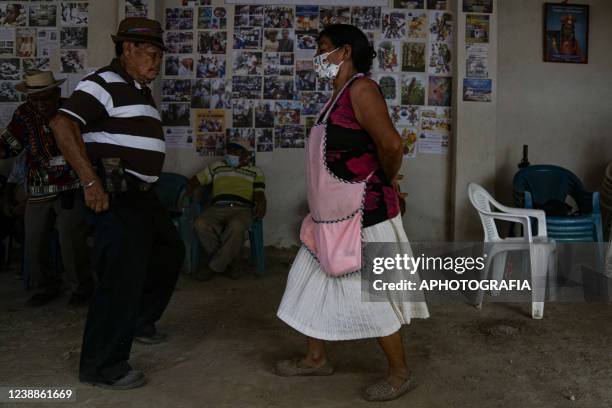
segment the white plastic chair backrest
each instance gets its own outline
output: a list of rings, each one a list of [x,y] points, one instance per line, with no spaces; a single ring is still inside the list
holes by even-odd
[[[496,224],[493,218],[485,213],[494,211],[494,207],[497,203],[487,191],[481,186],[475,183],[470,183],[468,187],[468,193],[470,201],[479,214],[484,231],[485,237],[485,242],[496,241],[500,239]]]

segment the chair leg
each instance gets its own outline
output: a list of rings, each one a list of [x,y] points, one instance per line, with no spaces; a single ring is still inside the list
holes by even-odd
[[[194,230],[192,237],[192,240],[189,254],[190,258],[190,265],[189,273],[194,276],[197,272],[199,264],[200,258],[200,244],[199,239],[197,235]]]
[[[549,299],[551,301],[555,301],[557,298],[557,293],[559,284],[558,279],[558,268],[557,253],[556,248],[549,252],[548,263],[547,267],[548,269],[547,276]]]
[[[257,259],[256,241],[255,228],[256,228],[254,223],[249,230],[248,232],[249,236],[250,250],[250,260],[252,265],[256,265]]]
[[[260,276],[265,274],[265,257],[263,241],[263,234],[261,234],[259,238],[255,241],[257,241],[257,267],[258,275],[261,275]]]
[[[265,272],[265,256],[264,252],[263,229],[263,224],[261,220],[256,220],[253,224],[249,232],[251,248],[251,257],[255,260],[257,269],[257,275],[262,276]]]
[[[493,264],[493,270],[492,277],[494,281],[501,282],[504,280],[504,276],[506,268],[508,252],[504,251],[505,252],[500,252],[494,257]],[[499,291],[491,291],[491,296],[499,296]]]
[[[488,251],[485,263],[485,267],[480,271],[480,281],[483,281],[487,279],[489,272],[494,260],[495,256],[495,251]],[[478,310],[481,310],[484,297],[484,290],[479,289],[477,293],[476,298],[474,305]]]
[[[544,305],[546,290],[548,264],[550,249],[546,247],[547,244],[534,244],[531,244],[530,254],[531,270],[532,308],[532,319],[543,319]]]

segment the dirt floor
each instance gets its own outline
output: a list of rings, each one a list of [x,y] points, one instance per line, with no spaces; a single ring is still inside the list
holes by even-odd
[[[0,273],[0,385],[23,386],[70,386],[76,389],[76,404],[45,403],[40,406],[137,407],[346,407],[373,406],[360,398],[361,389],[385,373],[385,360],[374,339],[333,343],[328,348],[338,371],[331,377],[307,378],[279,378],[271,371],[276,360],[293,356],[302,350],[305,339],[274,316],[283,291],[291,254],[275,251],[268,262],[268,274],[262,278],[247,276],[236,282],[222,277],[203,283],[182,276],[169,308],[158,327],[170,335],[168,343],[152,346],[134,345],[131,365],[145,371],[151,381],[143,388],[130,391],[107,391],[77,383],[77,370],[81,337],[86,309],[68,309],[65,297],[44,308],[31,310],[23,305],[27,297],[13,271]],[[409,362],[419,381],[420,386],[404,397],[384,406],[420,408],[480,407],[612,407],[612,306],[599,304],[546,304],[544,320],[536,321],[529,317],[529,305],[488,303],[479,311],[469,305],[430,305],[431,319],[414,322],[403,329]]]

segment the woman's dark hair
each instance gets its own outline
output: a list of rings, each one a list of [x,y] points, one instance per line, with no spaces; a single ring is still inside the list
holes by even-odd
[[[328,26],[319,33],[318,42],[323,37],[327,37],[336,48],[346,45],[350,45],[352,50],[351,59],[356,70],[361,73],[368,73],[371,68],[373,60],[376,56],[375,51],[367,37],[360,29],[352,25],[346,24],[333,24]]]

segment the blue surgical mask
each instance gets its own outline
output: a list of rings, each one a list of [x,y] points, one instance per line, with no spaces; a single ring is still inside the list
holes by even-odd
[[[232,167],[238,167],[240,163],[240,157],[236,155],[225,154],[225,160],[226,164]]]

